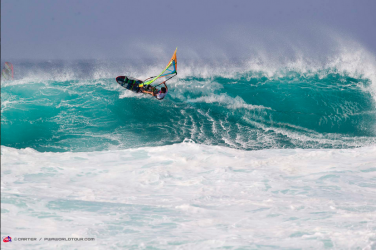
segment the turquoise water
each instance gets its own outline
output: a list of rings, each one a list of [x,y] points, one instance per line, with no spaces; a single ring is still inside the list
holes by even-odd
[[[214,75],[207,77],[188,75],[179,76],[170,82],[168,98],[160,102],[150,96],[136,95],[117,85],[115,77],[92,79],[66,77],[62,80],[53,80],[33,78],[21,79],[3,84],[1,93],[2,103],[2,127],[1,131],[2,145],[17,148],[30,147],[42,152],[47,151],[59,152],[70,151],[98,151],[116,148],[134,148],[146,146],[157,146],[174,144],[189,139],[201,144],[218,145],[247,150],[278,148],[348,148],[374,144],[376,140],[375,120],[376,122],[375,101],[370,92],[371,81],[361,76],[355,78],[331,68],[321,71],[301,73],[285,70],[271,76],[261,71],[235,72],[228,76]]]

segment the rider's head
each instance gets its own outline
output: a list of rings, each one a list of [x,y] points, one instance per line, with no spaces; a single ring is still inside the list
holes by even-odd
[[[162,87],[161,90],[162,93],[166,93],[166,88],[164,87]]]

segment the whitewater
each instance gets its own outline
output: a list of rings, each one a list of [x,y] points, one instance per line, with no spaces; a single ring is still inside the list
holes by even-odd
[[[14,61],[15,81],[1,81],[1,177],[2,236],[40,238],[64,237],[95,238],[91,242],[45,241],[2,243],[2,249],[72,249],[116,249],[120,248],[133,249],[376,249],[376,60],[368,51],[345,51],[318,64],[299,58],[278,64],[262,62],[260,58],[208,62],[178,59],[178,76],[170,81],[168,96],[162,101],[128,91],[116,83],[115,76],[126,75],[143,79],[153,75],[165,66],[163,62],[146,60],[134,62],[126,61]]]

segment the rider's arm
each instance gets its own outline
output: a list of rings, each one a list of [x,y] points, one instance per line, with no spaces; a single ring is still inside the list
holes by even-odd
[[[151,91],[145,91],[144,89],[143,93],[151,94],[151,95],[155,96],[155,93]]]
[[[164,85],[166,88],[166,93],[168,90],[168,88],[165,82],[164,81]]]

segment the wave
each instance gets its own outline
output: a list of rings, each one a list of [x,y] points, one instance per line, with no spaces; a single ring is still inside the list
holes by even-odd
[[[375,101],[372,90],[373,84],[371,79],[331,69],[316,72],[282,71],[269,77],[267,72],[252,71],[238,72],[225,76],[225,74],[213,75],[207,78],[200,76],[180,76],[179,79],[171,82],[169,97],[160,103],[148,96],[135,94],[122,88],[112,78],[55,80],[25,79],[2,83],[2,145],[19,148],[30,147],[43,151],[82,151],[103,150],[116,147],[122,148],[167,145],[189,139],[199,143],[211,145],[221,145],[248,150],[271,148],[345,148],[372,145],[376,142],[376,122]]]
[[[165,63],[162,59],[158,60],[72,61],[14,62],[16,81],[1,81],[2,145],[19,148],[31,147],[43,151],[88,151],[135,147],[168,145],[189,139],[202,144],[226,146],[246,150],[273,148],[345,148],[374,145],[376,140],[376,62],[374,55],[358,44],[341,40],[335,43],[326,55],[318,55],[294,48],[287,54],[259,49],[245,59],[231,59],[215,60],[178,58],[178,77],[169,82],[170,92],[164,101],[158,102],[149,96],[135,94],[120,87],[113,79],[119,75],[129,75],[142,79],[149,77],[163,68]]]

